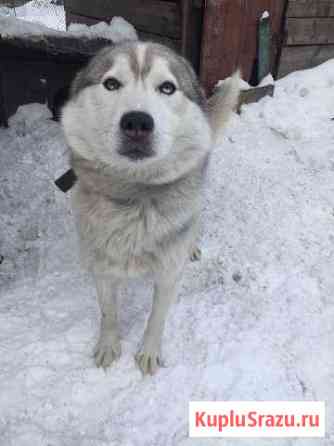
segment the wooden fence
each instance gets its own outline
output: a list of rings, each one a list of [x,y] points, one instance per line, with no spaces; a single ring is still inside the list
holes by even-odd
[[[279,69],[279,77],[283,76],[292,71],[309,68],[317,65],[331,58],[334,58],[334,0],[289,0],[288,10],[286,14],[285,37],[285,41],[282,52]]]

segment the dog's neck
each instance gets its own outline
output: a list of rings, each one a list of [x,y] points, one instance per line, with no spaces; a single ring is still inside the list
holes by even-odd
[[[72,166],[78,179],[78,187],[90,194],[103,195],[110,200],[120,203],[128,204],[132,202],[136,202],[150,198],[157,198],[169,188],[176,190],[179,186],[185,186],[188,182],[191,189],[196,189],[202,185],[203,175],[208,163],[208,157],[203,158],[202,162],[191,169],[176,176],[164,177],[163,172],[159,178],[158,173],[152,177],[136,178],[128,177],[109,169],[108,166],[98,163],[93,162],[77,156],[72,156]],[[163,180],[167,177],[167,181]]]

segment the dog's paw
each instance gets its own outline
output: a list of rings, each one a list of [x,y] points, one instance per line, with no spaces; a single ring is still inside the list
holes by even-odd
[[[202,253],[200,248],[196,246],[192,251],[190,254],[190,259],[192,262],[197,261],[199,261],[201,259]]]
[[[138,365],[143,375],[147,375],[148,374],[153,375],[158,371],[159,367],[163,367],[162,360],[161,362],[160,354],[156,352],[141,351],[139,352],[138,352],[135,358]]]
[[[121,352],[121,347],[119,339],[111,339],[108,337],[101,337],[95,348],[94,353],[95,362],[97,367],[101,367],[106,368],[110,366],[112,362],[120,358]]]

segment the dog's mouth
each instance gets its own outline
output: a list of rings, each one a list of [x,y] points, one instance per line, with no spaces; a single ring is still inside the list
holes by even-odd
[[[154,156],[154,152],[150,144],[141,145],[137,144],[126,144],[120,148],[119,153],[120,155],[125,157],[133,161],[138,161],[153,157]]]

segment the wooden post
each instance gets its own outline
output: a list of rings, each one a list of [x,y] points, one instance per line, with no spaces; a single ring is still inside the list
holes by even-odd
[[[265,10],[269,10],[273,38],[270,45],[270,71],[275,73],[277,56],[281,40],[283,17],[287,0],[206,0],[205,5],[202,38],[200,74],[201,80],[208,94],[217,82],[229,76],[239,67],[245,80],[250,82],[255,65],[257,54],[258,21]]]
[[[270,73],[271,57],[271,36],[270,17],[268,12],[266,10],[267,14],[265,12],[260,19],[259,23],[258,42],[258,59],[257,82],[259,83],[266,76]]]
[[[181,54],[185,57],[186,57],[187,51],[188,35],[189,31],[189,22],[191,6],[191,0],[181,0]]]

